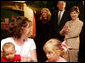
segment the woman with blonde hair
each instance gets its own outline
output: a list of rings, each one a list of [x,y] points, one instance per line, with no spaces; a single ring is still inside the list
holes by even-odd
[[[42,8],[41,11],[41,15],[40,19],[42,20],[43,19],[47,19],[49,22],[51,18],[51,13],[49,9],[47,8]],[[44,12],[47,11],[47,13]]]
[[[41,16],[39,18],[40,20],[36,22],[36,35],[35,40],[37,48],[37,53],[38,51],[37,56],[38,54],[38,60],[41,61],[45,61],[46,59],[45,54],[43,50],[43,46],[45,43],[49,38],[49,31],[50,25],[51,13],[49,9],[47,8],[42,8],[41,11]]]

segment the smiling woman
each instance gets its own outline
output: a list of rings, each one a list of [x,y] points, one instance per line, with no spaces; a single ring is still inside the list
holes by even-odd
[[[83,22],[81,20],[79,20],[78,15],[79,15],[79,8],[77,6],[74,6],[70,9],[70,16],[71,16],[71,20],[67,22],[66,23],[63,28],[60,32],[60,34],[65,36],[66,44],[72,48],[69,50],[67,55],[66,58],[68,60],[68,62],[78,62],[79,43],[80,44],[80,39],[79,39],[79,36],[81,31],[82,30]],[[67,30],[66,29],[65,27],[67,26]],[[69,57],[70,59],[68,59]],[[68,31],[67,31],[68,30]],[[74,30],[75,30],[75,31]],[[75,53],[75,54],[74,54]]]
[[[42,7],[41,12],[40,18],[38,15],[39,20],[36,22],[36,34],[35,41],[37,46],[37,50],[38,60],[41,61],[45,61],[46,59],[46,58],[45,54],[43,50],[43,46],[45,43],[49,38],[49,33],[50,23],[51,13],[49,9],[47,8],[43,8]]]
[[[75,21],[76,18],[78,18],[78,16],[80,12],[79,13],[79,8],[76,6],[75,6],[71,8],[70,11],[70,15],[72,19],[72,21]]]

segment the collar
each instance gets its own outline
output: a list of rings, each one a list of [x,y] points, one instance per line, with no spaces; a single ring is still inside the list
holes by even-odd
[[[74,22],[79,21],[79,19],[78,17],[75,21],[74,19]]]
[[[57,11],[60,13],[60,12],[64,12],[65,10],[61,11]]]

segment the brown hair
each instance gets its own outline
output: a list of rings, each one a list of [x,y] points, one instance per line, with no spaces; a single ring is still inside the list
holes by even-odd
[[[4,53],[6,49],[7,50],[11,47],[15,49],[15,47],[13,43],[9,42],[8,42],[4,44],[2,48],[2,49]]]
[[[29,20],[27,20],[29,19],[23,16],[18,16],[14,17],[16,16],[12,17],[11,21],[9,25],[9,27],[8,34],[13,37],[18,38],[20,38],[22,34],[21,32],[22,28],[22,27],[26,27],[27,26],[27,22],[29,22],[29,25],[31,21]]]
[[[49,9],[47,8],[42,8],[41,11],[41,15],[43,11],[44,10],[48,11],[47,12],[47,16],[49,22],[51,18],[51,13]],[[42,14],[40,18],[40,19],[44,19],[43,18]]]
[[[56,2],[58,3],[56,4],[58,4],[59,1],[62,1],[60,0]],[[63,2],[66,3],[66,1]]]
[[[80,11],[79,13],[79,7],[78,6],[74,6],[70,9],[70,13],[74,11],[76,11],[79,15]]]

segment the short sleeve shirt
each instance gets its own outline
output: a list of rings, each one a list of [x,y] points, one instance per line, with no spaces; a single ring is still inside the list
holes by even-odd
[[[27,39],[22,46],[17,45],[13,38],[11,37],[7,37],[9,38],[2,39],[1,42],[1,50],[2,52],[2,47],[5,43],[10,42],[11,42],[15,45],[16,53],[17,54],[18,54],[25,57],[30,57],[31,56],[30,51],[36,49],[36,46],[34,40],[30,38]]]

